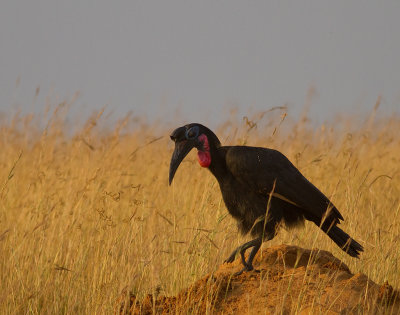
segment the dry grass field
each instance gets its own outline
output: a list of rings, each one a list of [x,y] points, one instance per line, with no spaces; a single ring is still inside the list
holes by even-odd
[[[123,292],[131,292],[140,298],[150,294],[174,295],[198,279],[218,268],[233,249],[247,239],[237,234],[236,225],[224,206],[217,182],[211,174],[198,165],[195,153],[191,152],[179,168],[172,185],[168,187],[168,171],[173,145],[168,136],[170,131],[179,125],[149,124],[137,117],[128,116],[113,125],[99,111],[81,127],[74,126],[66,117],[68,106],[61,106],[42,115],[19,115],[0,119],[0,293],[0,314],[42,313],[47,314],[110,314],[116,310],[116,302]],[[283,109],[277,109],[243,118],[234,115],[214,129],[223,144],[244,144],[279,149],[299,168],[301,172],[333,201],[345,218],[341,227],[364,246],[365,251],[359,260],[349,257],[314,225],[306,223],[305,227],[288,231],[284,228],[273,241],[263,244],[263,248],[283,244],[322,249],[330,252],[346,264],[353,273],[361,272],[377,283],[388,281],[393,287],[400,288],[400,115],[384,116],[377,108],[361,118],[339,118],[324,125],[314,126],[304,117],[285,117]]]

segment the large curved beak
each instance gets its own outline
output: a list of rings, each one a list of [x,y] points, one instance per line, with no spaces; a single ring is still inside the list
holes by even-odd
[[[176,171],[182,161],[195,145],[195,142],[190,140],[185,140],[183,141],[175,142],[175,148],[171,159],[169,173],[169,184],[170,186]]]

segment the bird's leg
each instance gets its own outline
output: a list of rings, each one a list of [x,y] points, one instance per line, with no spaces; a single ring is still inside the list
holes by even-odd
[[[252,246],[247,246],[251,241],[241,245],[234,250],[228,258],[228,259],[225,260],[226,263],[231,263],[235,260],[236,256],[238,253],[239,251],[242,255],[242,252],[247,250],[247,249]],[[246,265],[245,259],[242,256],[242,261],[243,265]]]
[[[262,239],[260,238],[258,238],[252,241],[254,241],[254,244],[247,261],[246,263],[248,268],[250,268],[247,270],[252,270],[254,269],[253,265],[253,261],[256,254],[261,246],[262,242]]]
[[[254,258],[262,243],[262,239],[261,238],[257,238],[244,244],[240,250],[241,257],[244,268],[235,274],[235,275],[239,275],[245,271],[249,271],[254,270],[253,264],[252,263]],[[246,263],[245,256],[245,251],[249,248],[250,248],[253,247],[251,251],[247,262]]]
[[[240,252],[242,264],[245,267],[239,272],[235,274],[237,275],[241,274],[244,271],[250,271],[254,269],[252,263],[255,255],[261,246],[262,240],[261,238],[257,238],[255,239],[250,241],[236,248],[225,262],[229,263],[233,262],[237,253]],[[248,262],[246,262],[245,257],[245,253],[247,249],[251,248],[252,246],[253,248],[249,256]]]
[[[232,263],[234,261],[237,254],[241,249],[243,245],[242,245],[238,247],[237,247],[225,261],[225,263]]]

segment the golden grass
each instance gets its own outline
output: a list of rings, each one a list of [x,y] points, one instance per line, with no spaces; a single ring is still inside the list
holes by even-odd
[[[110,313],[114,311],[116,300],[125,289],[141,296],[148,293],[175,294],[195,280],[217,268],[236,246],[245,240],[237,234],[236,225],[224,206],[217,183],[213,176],[197,164],[195,153],[190,153],[178,170],[172,186],[168,187],[168,168],[173,146],[167,134],[175,127],[147,124],[134,117],[128,116],[113,127],[99,114],[93,116],[82,128],[72,132],[59,106],[52,116],[46,119],[31,115],[3,118],[1,123],[0,190],[0,313]],[[263,246],[282,243],[327,250],[346,263],[353,272],[362,272],[378,283],[388,280],[394,287],[400,287],[400,132],[400,116],[375,118],[375,111],[356,127],[351,119],[340,118],[331,124],[312,128],[306,119],[290,121],[282,115],[282,108],[241,120],[233,117],[215,130],[224,144],[245,144],[276,148],[282,152],[318,187],[334,201],[344,217],[343,228],[366,248],[359,261],[349,257],[311,223],[304,228],[290,231],[282,230],[276,238]]]

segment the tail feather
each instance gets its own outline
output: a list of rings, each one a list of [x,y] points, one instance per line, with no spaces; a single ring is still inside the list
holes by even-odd
[[[330,229],[326,230],[324,228],[324,231],[341,249],[351,256],[354,257],[358,258],[361,251],[362,253],[363,251],[363,246],[353,239],[345,232],[341,229],[335,225],[333,225]]]

